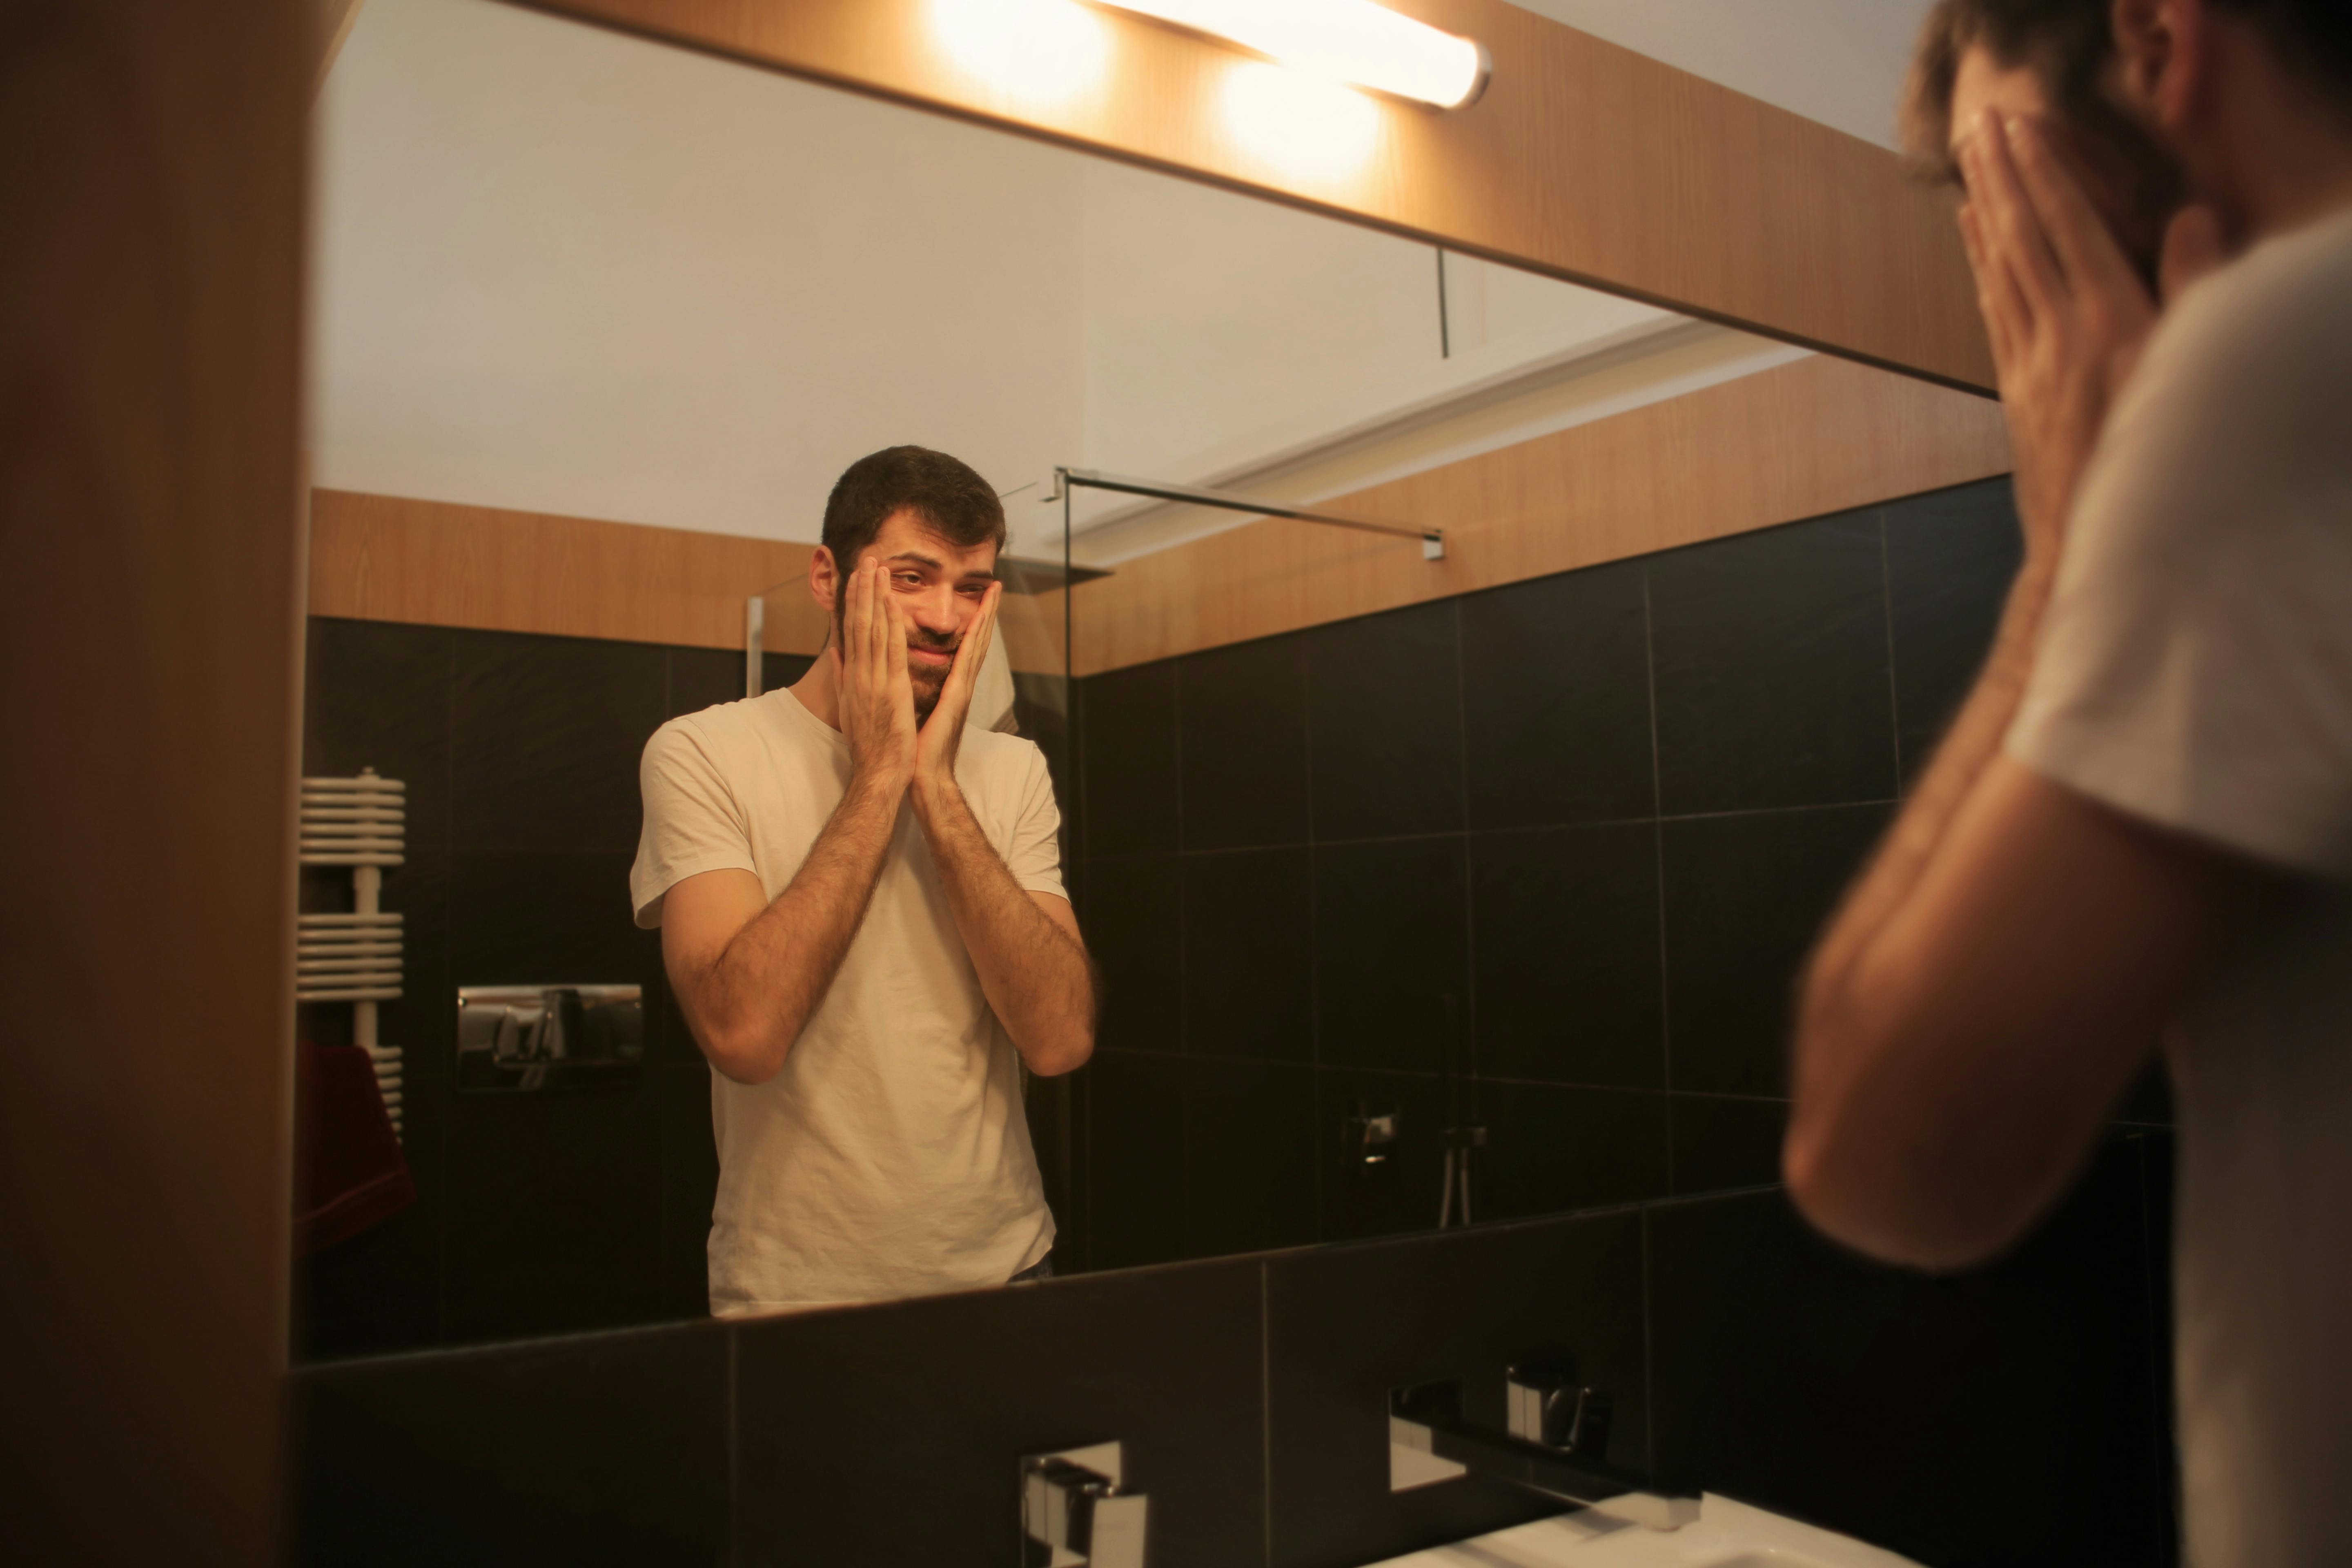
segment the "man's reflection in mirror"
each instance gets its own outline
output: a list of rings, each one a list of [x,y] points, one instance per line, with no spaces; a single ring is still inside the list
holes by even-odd
[[[1055,1231],[1024,1116],[1020,1069],[1054,1076],[1081,1066],[1092,1052],[1096,987],[1059,870],[1058,811],[1044,756],[1032,742],[967,722],[1002,591],[994,571],[1006,534],[1003,507],[982,477],[952,456],[904,445],[861,458],[831,491],[808,586],[831,620],[828,645],[797,685],[670,721],[648,742],[640,768],[645,822],[630,889],[638,925],[661,928],[665,966],[692,1035],[709,1064],[720,1174],[708,1250],[710,1310],[730,1316],[995,1285],[1046,1272]]]

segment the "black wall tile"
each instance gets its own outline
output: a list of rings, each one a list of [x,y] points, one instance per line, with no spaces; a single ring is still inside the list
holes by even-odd
[[[449,828],[450,731],[457,633],[445,628],[311,616],[306,626],[306,668],[302,767],[305,775],[354,775],[366,766],[408,785],[406,836],[411,847],[446,847]]]
[[[628,872],[634,855],[623,852],[505,851],[475,849],[457,852],[452,879],[451,969],[456,986],[481,984],[639,983],[651,988],[661,982],[659,932],[637,930],[629,906]],[[446,1002],[454,1013],[454,994]]]
[[[1449,837],[1318,847],[1314,850],[1317,1060],[1329,1064],[1438,1072],[1449,1050],[1468,1039],[1470,1002],[1464,838]]]
[[[1673,1192],[1686,1194],[1777,1184],[1781,1180],[1780,1159],[1790,1108],[1786,1102],[1775,1100],[1729,1098],[1678,1093],[1669,1097],[1673,1148]]]
[[[1092,858],[1080,915],[1086,942],[1102,973],[1104,993],[1097,1039],[1101,1049],[1179,1050],[1183,1046],[1183,868],[1177,856]]]
[[[522,1094],[467,1094],[454,1096],[445,1147],[452,1198],[445,1220],[444,1331],[451,1342],[610,1327],[655,1319],[660,1300],[663,1230],[661,1109],[654,1084],[628,1088]]]
[[[1443,1189],[1444,1129],[1448,1123],[1441,1081],[1436,1076],[1325,1067],[1318,1069],[1317,1138],[1324,1220],[1321,1234],[1326,1240],[1423,1232],[1435,1226]],[[1359,1119],[1381,1116],[1395,1118],[1393,1140],[1384,1145],[1367,1146]]]
[[[1099,1268],[1171,1261],[1183,1255],[1185,1141],[1184,1101],[1187,1061],[1181,1058],[1108,1053],[1097,1055],[1080,1073],[1087,1106],[1089,1152],[1087,1237],[1090,1266]]]
[[[720,649],[676,647],[668,650],[665,717],[675,717],[698,712],[713,706],[740,700],[745,697],[744,683],[745,661],[742,653]]]
[[[452,1090],[445,1079],[405,1082],[401,1151],[417,1194],[415,1204],[364,1231],[294,1259],[291,1280],[294,1357],[299,1363],[427,1347],[439,1342],[442,1223],[450,1199],[443,1143]]]
[[[1492,828],[1645,817],[1654,811],[1654,764],[1643,566],[1631,562],[1533,580],[1459,599],[1470,821],[1475,827]]]
[[[1312,1060],[1312,904],[1308,850],[1293,848],[1183,857],[1185,1048],[1195,1054]]]
[[[655,1312],[664,1319],[700,1317],[708,1310],[707,1247],[719,1173],[713,1127],[711,1070],[699,1063],[661,1063],[649,1073],[649,1087],[656,1100],[660,1144],[660,1228]]]
[[[297,1562],[326,1568],[370,1564],[599,1564],[709,1568],[723,1561],[729,1506],[729,1353],[724,1331],[705,1327],[361,1363],[297,1373],[289,1383],[296,1431]]]
[[[589,639],[471,631],[457,633],[453,731],[453,840],[459,847],[635,849],[642,822],[636,764],[646,741],[666,718],[668,650],[657,647]]]
[[[1810,1233],[1779,1192],[1663,1205],[1650,1214],[1654,1393],[1660,1472],[1671,1485],[1718,1491],[1797,1515],[1930,1563],[2151,1563],[2161,1560],[2166,1529],[2155,1436],[2162,1423],[2151,1387],[2138,1152],[2125,1144],[2110,1148],[2052,1221],[2011,1258],[1987,1271],[1936,1279],[1860,1262]]]
[[[1252,642],[1187,656],[1179,662],[1183,847],[1195,850],[1305,843],[1308,837],[1308,772],[1304,643],[1297,635]]]
[[[1937,741],[1974,680],[1992,641],[2008,591],[2021,561],[2022,547],[2010,481],[2004,478],[1902,500],[1885,508],[1886,547],[1898,726],[1906,785],[1923,770]]]
[[[1252,1260],[1079,1278],[848,1311],[817,1312],[745,1324],[739,1331],[740,1481],[735,1543],[740,1568],[813,1564],[931,1564],[942,1568],[1010,1568],[1020,1561],[1018,1463],[1022,1457],[1114,1439],[1123,1443],[1128,1484],[1150,1497],[1148,1550],[1152,1568],[1226,1568],[1262,1561],[1264,1527],[1259,1265]]]
[[[1102,674],[1079,683],[1087,849],[1091,856],[1175,851],[1181,846],[1176,662],[1167,661]]]
[[[1293,1254],[1267,1259],[1267,1366],[1273,1568],[1342,1568],[1480,1533],[1556,1510],[1555,1506],[1496,1482],[1471,1476],[1402,1493],[1389,1492],[1387,1408],[1391,1387],[1442,1377],[1464,1377],[1465,1415],[1501,1429],[1503,1368],[1514,1359],[1554,1349],[1573,1352],[1585,1377],[1616,1401],[1612,1461],[1639,1471],[1647,1460],[1649,1421],[1645,1387],[1640,1216],[1630,1213],[1467,1231]]]
[[[1885,806],[1854,806],[1667,822],[1663,827],[1667,944],[1670,1084],[1678,1090],[1783,1097],[1787,1092],[1787,1047],[1797,975],[1828,914],[1883,831],[1891,813]]]
[[[1887,799],[1896,789],[1882,539],[1874,510],[1731,537],[1649,559],[1662,806],[1670,815]]]
[[[1319,1236],[1319,1209],[1315,1153],[1315,1072],[1302,1064],[1192,1059],[1183,1062],[1182,1139],[1183,1253],[1197,1258],[1311,1243]]]
[[[1314,835],[1318,842],[1459,830],[1465,824],[1460,679],[1454,602],[1440,601],[1334,623],[1306,633]]]
[[[1473,835],[1470,841],[1477,1010],[1478,1071],[1491,1077],[1661,1089],[1665,1082],[1656,825],[1637,823]]]
[[[1487,1129],[1487,1147],[1473,1152],[1473,1215],[1478,1220],[1521,1218],[1665,1196],[1670,1190],[1667,1096],[1653,1092],[1485,1081],[1476,1085],[1478,1121]]]

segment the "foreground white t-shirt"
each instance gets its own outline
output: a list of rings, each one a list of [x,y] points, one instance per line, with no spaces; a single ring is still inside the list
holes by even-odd
[[[721,1172],[708,1249],[711,1311],[727,1315],[890,1299],[997,1284],[1044,1258],[1055,1236],[1024,1120],[1016,1051],[988,1005],[910,805],[902,809],[866,913],[827,993],[771,1081],[749,1087],[712,1071],[712,1108]],[[649,740],[640,766],[645,823],[630,888],[638,925],[658,926],[666,892],[686,877],[729,867],[754,872],[772,901],[788,886],[847,789],[852,766],[845,739],[783,689],[671,721]],[[984,833],[1024,889],[1062,896],[1055,805],[1044,756],[1032,742],[969,728],[961,743],[956,776]]]
[[[2025,765],[2126,812],[2220,845],[2290,873],[2290,904],[2175,1022],[2167,1040],[2180,1118],[2176,1363],[2189,1559],[2195,1568],[2289,1568],[2352,1561],[2344,1493],[2352,1481],[2352,214],[2270,241],[2189,291],[2167,315],[2113,415],[2081,494],[2033,674],[2007,749]]]

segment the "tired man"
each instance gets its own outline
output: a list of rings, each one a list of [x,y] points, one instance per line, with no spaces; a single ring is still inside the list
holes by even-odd
[[[1916,140],[1965,184],[1963,221],[2012,436],[2026,557],[1992,656],[1932,765],[1820,943],[1802,988],[1786,1172],[1797,1201],[1822,1228],[1870,1253],[1930,1267],[1963,1266],[2005,1248],[2050,1207],[2086,1161],[2121,1091],[2162,1041],[2180,1118],[2176,1362],[2189,1558],[2200,1568],[2346,1562],[2340,1492],[2352,1469],[2352,8],[2340,0],[1942,0],[1928,23],[1910,115]]]
[[[645,824],[631,887],[638,924],[661,928],[665,966],[693,1036],[709,1064],[720,1177],[708,1248],[710,1309],[720,1316],[872,1300],[1003,1283],[1043,1266],[1055,1235],[1024,1117],[1019,1064],[1042,1076],[1070,1072],[1091,1054],[1095,1005],[1088,962],[1059,876],[1058,816],[1043,754],[1028,741],[965,725],[1002,592],[993,569],[1006,534],[1002,505],[979,475],[951,456],[898,446],[854,463],[832,490],[808,581],[833,624],[827,646],[797,685],[671,721],[649,741],[640,767]]]

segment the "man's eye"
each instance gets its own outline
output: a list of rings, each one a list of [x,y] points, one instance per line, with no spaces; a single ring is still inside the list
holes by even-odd
[[[896,575],[895,581],[902,587],[915,587],[920,585],[920,579],[919,575],[912,574],[900,574]]]

